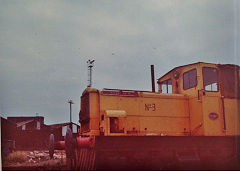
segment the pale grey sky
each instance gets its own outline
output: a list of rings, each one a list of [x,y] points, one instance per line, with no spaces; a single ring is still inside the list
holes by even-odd
[[[0,112],[4,117],[11,116],[34,116],[38,113],[45,117],[45,123],[49,124],[69,121],[69,108],[68,99],[72,99],[75,103],[73,107],[73,121],[78,123],[78,115],[80,108],[80,97],[87,84],[87,59],[96,59],[93,74],[93,87],[100,89],[104,88],[115,88],[130,89],[151,90],[150,65],[155,64],[155,75],[156,79],[176,66],[197,62],[225,63],[240,64],[239,56],[240,34],[240,0],[203,0],[199,1],[187,0],[123,0],[119,1],[103,0],[88,1],[78,0],[67,1],[43,0],[34,1],[28,0],[0,0]]]

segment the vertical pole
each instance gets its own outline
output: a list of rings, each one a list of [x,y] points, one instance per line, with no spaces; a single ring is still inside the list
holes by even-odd
[[[89,81],[88,79],[89,83],[88,87],[91,87],[92,85],[92,70],[93,64],[95,60],[91,60],[93,61],[89,60],[87,61],[88,65],[89,75]]]
[[[74,104],[72,100],[69,100],[68,102],[70,105],[70,123],[72,123],[72,104]],[[72,129],[72,124],[70,127],[71,131]]]
[[[72,122],[72,103],[70,103],[70,122]]]
[[[151,65],[151,73],[152,87],[152,92],[155,92],[155,84],[154,71],[154,65]]]
[[[90,82],[89,80],[90,84],[89,82],[89,87],[92,87],[92,66],[89,66],[89,71],[90,69],[89,73],[90,71]]]

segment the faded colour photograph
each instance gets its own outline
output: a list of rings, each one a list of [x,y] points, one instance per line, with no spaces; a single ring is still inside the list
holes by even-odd
[[[120,0],[37,0],[0,0],[0,76],[1,170],[240,170],[240,4],[240,0]]]

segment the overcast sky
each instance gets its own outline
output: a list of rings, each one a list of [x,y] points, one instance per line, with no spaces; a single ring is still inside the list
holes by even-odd
[[[176,0],[168,0],[164,1],[158,0],[126,0],[116,1],[104,0],[86,1],[76,0],[68,1],[40,0],[36,1],[26,0],[0,0],[0,112],[2,116],[36,116],[36,113],[45,117],[45,124],[51,124],[69,121],[69,106],[67,102],[70,98],[74,101],[73,110],[73,121],[78,123],[78,115],[80,108],[80,97],[88,82],[87,59],[95,59],[95,65],[93,71],[93,87],[100,89],[109,88],[151,90],[150,65],[155,64],[155,75],[156,79],[176,66],[202,61],[203,62],[240,64],[239,54],[240,36],[240,1],[222,0],[204,0],[198,1]]]

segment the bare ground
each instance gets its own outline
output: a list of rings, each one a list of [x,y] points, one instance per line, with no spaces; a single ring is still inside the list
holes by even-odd
[[[48,151],[39,151],[35,150],[33,151],[16,151],[3,158],[3,170],[65,170],[66,168],[66,158],[65,151],[63,150],[55,150],[54,154],[53,159],[50,159]]]

